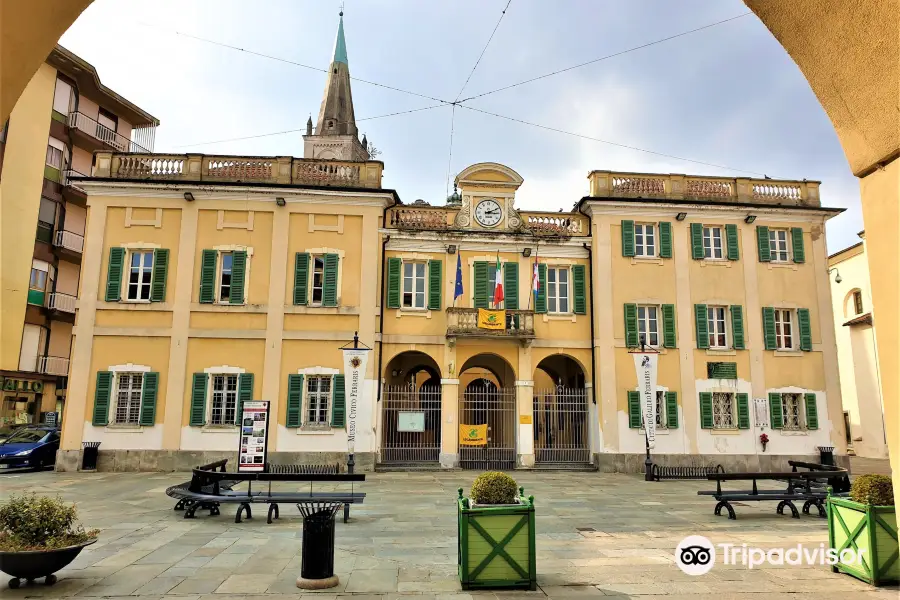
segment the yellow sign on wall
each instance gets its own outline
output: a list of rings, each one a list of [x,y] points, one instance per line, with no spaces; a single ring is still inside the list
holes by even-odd
[[[494,330],[501,330],[505,329],[506,317],[506,310],[496,310],[478,309],[478,316],[477,327],[480,328]]]
[[[487,424],[477,425],[468,425],[460,424],[459,429],[459,445],[476,446],[483,446],[487,444]]]
[[[533,422],[532,416],[530,415],[520,415],[519,420],[521,425],[531,425]]]

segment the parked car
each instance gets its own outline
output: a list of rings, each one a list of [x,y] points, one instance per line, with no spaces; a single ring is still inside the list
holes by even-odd
[[[38,469],[54,465],[56,454],[60,444],[60,433],[58,428],[43,426],[26,426],[17,429],[7,438],[0,443],[0,471],[29,468]]]
[[[7,425],[0,427],[0,443],[9,437],[18,429],[27,425],[23,424],[16,424],[12,425]]]

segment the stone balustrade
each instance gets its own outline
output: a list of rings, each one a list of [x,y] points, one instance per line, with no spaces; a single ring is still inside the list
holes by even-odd
[[[594,171],[589,174],[591,196],[599,198],[644,198],[658,200],[700,200],[710,202],[811,206],[820,206],[819,182],[747,178],[727,178],[673,174],[621,173],[606,171]]]
[[[266,183],[381,189],[383,163],[376,161],[359,162],[307,159],[288,157],[251,157],[192,154],[143,154],[98,152],[92,176],[98,178],[152,180],[168,181],[173,180],[188,181]]]
[[[452,220],[455,213],[442,208],[420,208],[396,207],[390,211],[389,220],[389,226],[398,229],[431,230],[446,230],[451,228]]]
[[[447,312],[447,331],[446,336],[450,338],[461,337],[494,337],[520,339],[529,339],[535,337],[534,328],[534,312],[530,310],[506,310],[506,321],[504,329],[484,329],[478,327],[478,308],[448,307]]]
[[[586,218],[581,214],[519,212],[527,229],[535,235],[554,236],[586,236],[589,229]]]

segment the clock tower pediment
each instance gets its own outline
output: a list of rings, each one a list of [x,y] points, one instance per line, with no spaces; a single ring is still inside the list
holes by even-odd
[[[523,178],[512,169],[498,163],[478,163],[467,168],[460,172],[455,179],[461,198],[461,206],[455,222],[456,227],[463,229],[498,231],[516,231],[522,228],[522,220],[515,208],[515,192],[523,182]]]

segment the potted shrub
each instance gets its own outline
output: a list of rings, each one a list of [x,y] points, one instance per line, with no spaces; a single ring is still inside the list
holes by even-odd
[[[76,522],[76,507],[64,503],[59,499],[31,494],[12,496],[8,502],[0,507],[0,570],[14,577],[9,582],[9,588],[19,588],[20,578],[30,582],[44,576],[46,584],[51,585],[57,581],[54,573],[71,563],[84,547],[96,541],[99,530],[86,531]]]
[[[827,501],[830,548],[838,552],[838,562],[831,568],[835,572],[842,571],[874,585],[900,582],[900,558],[898,554],[898,531],[891,477],[870,474],[858,477],[852,484],[849,494],[849,499],[829,496]],[[854,560],[848,560],[851,549]]]
[[[524,488],[518,488],[514,479],[503,472],[487,472],[478,476],[474,481],[469,498],[464,497],[462,488],[458,489],[458,558],[460,582],[464,590],[491,588],[501,588],[536,589],[535,532],[534,496],[524,497]]]

